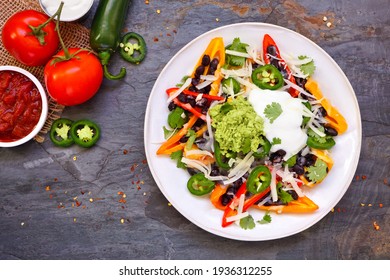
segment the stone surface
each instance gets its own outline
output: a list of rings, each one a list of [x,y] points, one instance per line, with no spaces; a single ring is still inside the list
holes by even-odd
[[[125,63],[116,55],[111,59],[110,69],[114,72],[124,65],[129,72],[123,81],[105,81],[98,94],[87,103],[65,109],[63,116],[73,119],[90,118],[99,123],[102,129],[102,138],[94,148],[86,150],[75,146],[65,149],[54,147],[48,138],[42,145],[32,141],[16,148],[0,148],[0,259],[390,259],[390,186],[387,182],[390,178],[390,96],[388,92],[390,85],[390,61],[388,53],[390,47],[389,0],[367,1],[311,1],[307,0],[263,1],[183,1],[161,0],[148,3],[134,0],[129,10],[125,31],[134,31],[144,36],[148,47],[147,59],[142,63],[135,66]],[[214,28],[228,24],[248,21],[272,23],[297,31],[315,42],[331,55],[348,77],[355,91],[360,107],[363,129],[362,149],[356,176],[348,190],[335,209],[318,223],[301,233],[278,240],[263,242],[238,242],[215,236],[195,226],[173,208],[168,206],[168,202],[158,188],[148,168],[145,155],[143,133],[145,110],[150,92],[159,73],[174,54],[194,38]],[[96,0],[91,14],[83,23],[89,28],[96,6]],[[373,226],[375,220],[380,227],[378,231]]]

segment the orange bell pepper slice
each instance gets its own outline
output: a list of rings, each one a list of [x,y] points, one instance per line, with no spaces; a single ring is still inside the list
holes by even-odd
[[[210,195],[210,200],[211,202],[216,208],[224,211],[226,209],[227,205],[224,206],[221,201],[222,195],[224,195],[226,193],[227,189],[226,185],[225,187],[219,184],[216,184],[215,188],[213,190]]]
[[[192,115],[189,120],[178,132],[178,133],[174,135],[161,145],[159,149],[158,149],[156,153],[157,155],[166,154],[170,154],[174,151],[176,151],[181,150],[177,147],[181,147],[181,149],[183,149],[185,145],[180,145],[183,144],[179,142],[180,139],[188,133],[189,129],[193,128],[192,127],[198,119],[198,117],[194,115]]]
[[[211,89],[209,93],[209,95],[214,95],[214,96],[218,94],[220,85],[222,79],[222,75],[221,74],[220,69],[225,63],[225,48],[224,44],[223,39],[222,37],[214,37],[210,42],[208,46],[204,52],[199,59],[190,77],[194,77],[197,67],[201,65],[203,56],[207,54],[210,58],[210,60],[215,59],[213,58],[218,58],[219,62],[217,68],[215,72],[215,76],[218,78],[211,84]],[[209,67],[207,66],[204,73],[207,73]]]
[[[310,199],[306,196],[302,197],[300,197],[296,200],[290,202],[286,205],[274,205],[266,206],[262,205],[262,206],[255,205],[252,207],[262,210],[269,211],[273,211],[277,213],[308,213],[316,211],[319,208],[317,204],[316,204]]]
[[[320,101],[322,106],[323,106],[327,113],[327,115],[325,118],[333,128],[335,128],[339,135],[343,133],[348,129],[348,125],[345,119],[339,111],[333,106],[331,104],[326,98],[324,98],[322,93],[319,87],[318,83],[311,78],[309,78],[306,83],[305,87],[316,99]]]
[[[313,154],[318,158],[322,160],[326,163],[328,168],[328,173],[332,168],[334,163],[333,160],[328,153],[324,150],[312,149],[312,154]],[[316,182],[316,183],[309,181],[308,181],[304,175],[300,175],[299,179],[303,182],[303,184],[309,187],[313,187],[318,184],[321,182]]]

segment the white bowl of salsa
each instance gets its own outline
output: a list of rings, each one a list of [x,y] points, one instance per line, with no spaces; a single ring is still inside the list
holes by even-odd
[[[0,66],[0,147],[14,147],[25,143],[35,137],[42,128],[46,120],[48,113],[48,103],[46,94],[42,85],[34,75],[27,71],[21,68],[13,66]]]

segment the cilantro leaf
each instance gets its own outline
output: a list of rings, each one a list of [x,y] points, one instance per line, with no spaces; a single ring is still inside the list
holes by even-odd
[[[274,145],[281,144],[282,142],[280,138],[274,137],[272,140],[271,144]]]
[[[323,144],[324,142],[325,144],[328,139],[333,137],[327,135],[324,137],[322,137],[315,132],[313,130],[309,128],[307,131],[307,135],[310,137],[311,137],[315,138],[316,142]],[[317,129],[320,131],[324,133],[324,127],[321,126]]]
[[[269,215],[269,211],[267,211],[264,215],[262,219],[262,220],[257,221],[257,223],[262,224],[266,224],[271,223],[272,219],[273,218]]]
[[[186,168],[186,166],[181,160],[183,156],[183,151],[181,150],[174,152],[170,155],[170,158],[177,161],[177,167],[180,168]]]
[[[281,188],[279,188],[277,192],[278,194],[279,199],[284,203],[287,203],[294,200],[291,194]]]
[[[240,220],[240,227],[246,230],[248,229],[252,229],[255,228],[255,223],[253,217],[250,215],[249,215],[241,219]]]
[[[311,60],[311,61],[307,63],[300,66],[300,70],[301,70],[303,74],[310,76],[312,76],[313,75],[316,68],[315,63],[314,65],[314,60]],[[302,55],[298,57],[301,60],[306,59],[309,57]]]
[[[268,104],[264,110],[264,115],[269,119],[271,124],[272,124],[274,120],[275,120],[281,115],[283,111],[280,104],[276,102],[272,102],[271,104]]]
[[[247,53],[246,48],[249,45],[241,42],[239,38],[235,38],[232,43],[232,44],[226,47],[227,50],[237,51],[240,52]],[[232,66],[243,66],[245,63],[245,57],[236,56],[227,54],[226,57],[226,63]]]
[[[308,170],[308,175],[307,175],[310,180],[311,181],[315,183],[318,182],[322,181],[327,175],[327,170],[328,168],[326,163],[322,160],[318,158],[317,159],[314,165],[309,167],[308,166],[307,172]]]

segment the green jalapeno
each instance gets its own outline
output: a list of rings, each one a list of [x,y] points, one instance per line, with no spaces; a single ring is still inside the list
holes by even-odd
[[[214,141],[214,154],[215,160],[218,166],[226,170],[230,168],[229,164],[226,162],[224,162],[222,153],[221,152],[219,144],[217,141]]]
[[[318,137],[309,136],[306,143],[309,147],[322,150],[326,150],[330,149],[336,144],[335,140],[331,137],[327,136],[325,137],[321,137],[322,141],[319,141]]]
[[[255,69],[252,73],[252,82],[257,86],[262,89],[266,89],[275,90],[283,86],[284,82],[283,77],[279,70],[274,66],[271,64],[266,64],[268,65],[261,66]]]
[[[97,142],[100,137],[100,130],[99,126],[95,123],[89,120],[81,120],[74,122],[71,127],[70,133],[75,143],[82,147],[88,148],[92,146]]]
[[[265,143],[258,149],[258,151],[253,153],[253,156],[260,159],[266,157],[269,153],[271,148],[271,144],[268,140],[268,139],[264,137],[264,139],[263,137]]]
[[[142,36],[134,32],[129,32],[123,36],[122,42],[120,44],[121,49],[120,50],[121,57],[127,61],[134,64],[138,64],[139,63],[145,58],[147,50],[145,41]],[[131,43],[132,39],[136,41],[138,41],[134,43]]]
[[[198,173],[192,176],[191,176],[187,183],[187,187],[189,191],[193,194],[197,196],[201,196],[209,193],[213,190],[215,186],[214,182],[206,178],[204,174],[202,173]]]
[[[251,173],[249,175],[247,182],[247,190],[253,194],[261,193],[263,191],[270,185],[272,175],[271,174],[267,166],[263,165],[260,165],[253,169]]]
[[[70,132],[73,121],[69,119],[63,118],[59,118],[53,122],[50,132],[50,138],[53,143],[58,146],[62,147],[66,147],[71,146],[74,142],[73,138],[71,136]]]

